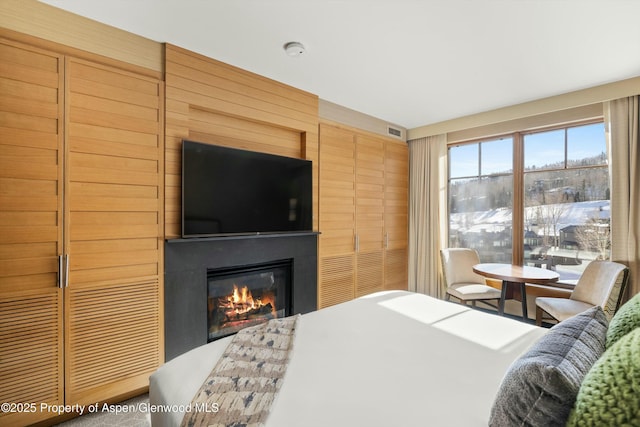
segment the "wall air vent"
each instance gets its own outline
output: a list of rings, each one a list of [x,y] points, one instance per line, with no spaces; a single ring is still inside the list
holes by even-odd
[[[387,128],[388,134],[397,138],[403,139],[403,131],[400,129],[388,125]]]

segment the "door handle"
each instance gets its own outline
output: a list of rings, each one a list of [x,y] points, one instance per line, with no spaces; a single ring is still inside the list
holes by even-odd
[[[63,288],[64,273],[63,269],[64,267],[63,262],[64,264],[64,255],[58,255],[58,269],[57,282],[58,288]]]
[[[65,267],[64,282],[64,286],[65,288],[69,286],[69,258],[70,258],[68,254],[66,254],[65,257]]]

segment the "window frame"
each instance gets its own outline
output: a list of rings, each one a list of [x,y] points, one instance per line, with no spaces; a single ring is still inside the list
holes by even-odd
[[[531,129],[512,131],[495,135],[489,135],[462,141],[451,142],[447,144],[447,204],[446,208],[447,218],[447,242],[450,242],[450,199],[449,191],[452,180],[471,179],[476,179],[480,180],[484,177],[513,175],[512,222],[511,242],[512,246],[512,264],[517,265],[524,265],[524,256],[525,238],[524,233],[514,233],[513,230],[525,230],[525,174],[532,173],[562,171],[581,169],[602,168],[609,167],[608,157],[604,165],[590,165],[572,166],[568,165],[568,150],[567,133],[569,128],[578,127],[593,124],[604,123],[604,117],[598,117],[545,126],[541,126]],[[564,128],[564,156],[563,167],[525,171],[525,164],[524,153],[525,136],[538,133],[559,130]],[[505,173],[482,175],[482,143],[511,137],[513,146],[512,155],[513,153],[512,173]],[[478,157],[478,174],[474,176],[451,178],[449,173],[451,166],[451,157],[449,153],[450,148],[473,144],[479,144]]]

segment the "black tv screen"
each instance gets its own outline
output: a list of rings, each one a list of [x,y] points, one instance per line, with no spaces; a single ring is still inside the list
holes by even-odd
[[[225,147],[184,140],[182,147],[182,237],[199,237],[223,235],[298,232],[312,230],[312,162],[305,160]]]

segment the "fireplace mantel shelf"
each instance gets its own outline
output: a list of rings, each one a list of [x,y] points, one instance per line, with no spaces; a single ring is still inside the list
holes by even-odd
[[[295,232],[273,233],[265,233],[243,234],[225,235],[215,236],[199,237],[183,238],[167,239],[166,242],[170,244],[175,243],[189,243],[210,241],[233,240],[282,237],[291,237],[320,235],[321,233],[317,231],[310,231],[308,232]]]

